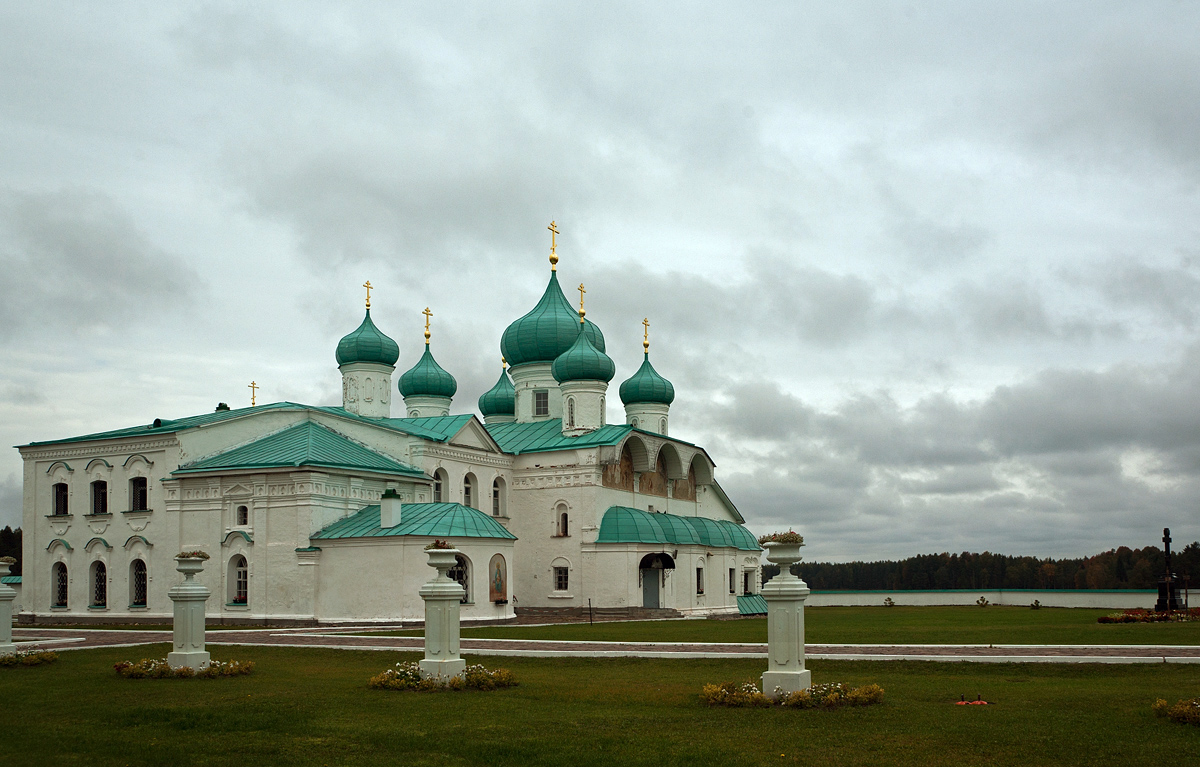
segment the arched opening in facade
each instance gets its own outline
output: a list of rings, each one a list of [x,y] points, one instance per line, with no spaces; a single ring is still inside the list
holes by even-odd
[[[228,603],[232,605],[248,605],[248,564],[246,558],[239,554],[234,556],[229,560],[227,581]]]
[[[91,567],[91,576],[90,580],[91,588],[91,607],[107,607],[107,569],[103,561],[95,561]]]
[[[567,401],[567,428],[574,428],[576,423],[575,406],[575,400],[573,397],[569,397]]]
[[[236,518],[235,523],[237,526],[244,527],[249,525],[249,508],[245,505],[239,505],[236,509]]]
[[[489,581],[489,601],[498,604],[508,604],[507,587],[507,566],[504,556],[498,553],[491,558],[488,571]]]
[[[98,480],[91,483],[91,497],[92,505],[91,514],[96,515],[108,514],[108,485],[106,481]]]
[[[447,574],[450,579],[459,583],[463,588],[463,595],[460,600],[460,604],[469,604],[471,601],[470,582],[470,561],[461,555],[455,555],[456,565],[450,569]]]
[[[65,563],[57,562],[52,566],[52,577],[51,581],[53,588],[54,597],[53,602],[54,607],[68,607],[69,585],[68,571]]]
[[[475,508],[478,501],[477,496],[477,482],[474,474],[469,473],[464,476],[463,485],[463,505],[473,508]]]
[[[135,607],[145,607],[147,603],[147,570],[145,562],[140,558],[132,561],[130,568],[130,606]]]
[[[507,516],[505,488],[505,483],[502,478],[498,477],[494,479],[492,487],[492,515],[498,517],[502,517]]]
[[[655,470],[642,473],[639,479],[639,492],[646,495],[652,495],[666,498],[667,494],[668,471],[662,450],[660,451],[655,463]]]
[[[645,555],[639,563],[639,577],[642,590],[642,606],[646,608],[655,609],[662,607],[666,576],[666,570],[672,570],[676,567],[672,557],[664,552]]]
[[[556,505],[555,514],[555,537],[569,537],[569,509],[565,503],[560,503]]]
[[[443,469],[438,468],[434,473],[433,496],[433,502],[438,503],[445,502],[445,490],[448,480],[447,472]]]

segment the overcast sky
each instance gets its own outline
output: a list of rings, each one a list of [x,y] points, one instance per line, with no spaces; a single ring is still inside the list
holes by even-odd
[[[362,281],[371,279],[376,323],[401,344],[400,373],[420,354],[423,307],[432,307],[434,355],[460,382],[455,411],[469,411],[499,373],[501,331],[536,302],[548,276],[549,220],[557,219],[563,286],[586,283],[588,316],[603,329],[621,381],[637,368],[643,316],[650,316],[653,363],[676,386],[672,434],[708,447],[722,483],[757,533],[792,526],[808,538],[808,560],[868,559],[965,550],[1061,557],[1156,543],[1166,525],[1180,542],[1200,538],[1200,9],[1194,3],[941,3],[695,4],[346,3],[66,4],[49,2],[0,6],[0,442],[14,445],[249,404],[249,381],[260,383],[260,400],[341,404],[334,345],[362,319]],[[20,524],[21,461],[15,449],[0,457],[0,524]],[[614,396],[608,418],[624,420]]]

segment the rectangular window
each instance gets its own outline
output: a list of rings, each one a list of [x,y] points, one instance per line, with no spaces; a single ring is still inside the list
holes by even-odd
[[[443,482],[439,474],[434,480],[433,499],[435,503],[441,503],[443,500]]]
[[[130,484],[131,490],[131,510],[148,510],[148,486],[147,479],[143,477],[137,477],[132,479]]]
[[[500,497],[500,488],[494,484],[492,498],[492,512],[494,516],[501,516]]]
[[[751,594],[751,571],[744,571],[743,573],[743,577],[742,594]]]
[[[533,391],[533,416],[549,416],[549,394],[547,390]]]
[[[554,567],[555,591],[568,591],[569,583],[568,567]]]
[[[696,567],[696,595],[704,595],[704,567]]]
[[[729,594],[736,594],[736,572],[735,568],[729,568]]]
[[[67,515],[69,511],[68,506],[68,486],[64,483],[58,483],[53,486],[53,514],[58,516]]]
[[[97,481],[92,484],[92,515],[102,515],[108,513],[107,502],[107,483],[103,481]]]

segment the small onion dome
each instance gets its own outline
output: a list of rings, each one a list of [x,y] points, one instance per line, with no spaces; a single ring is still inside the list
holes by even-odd
[[[640,403],[659,403],[667,405],[671,404],[675,395],[673,385],[656,371],[649,360],[647,352],[643,363],[636,373],[621,384],[619,391],[620,398],[625,405]]]
[[[506,370],[502,370],[501,376],[493,387],[479,398],[478,403],[480,413],[485,417],[507,415],[515,415],[515,389]]]
[[[570,347],[554,360],[551,370],[553,377],[560,383],[571,381],[611,381],[615,373],[615,364],[604,352],[597,349],[592,343],[586,330],[576,330],[576,340]]]
[[[579,333],[579,312],[569,304],[559,285],[556,272],[552,272],[550,281],[542,297],[534,309],[508,326],[501,339],[501,352],[512,366],[534,362],[552,362],[571,347]],[[584,332],[595,349],[603,352],[605,348],[603,335],[592,321],[584,321]]]
[[[424,353],[417,363],[400,377],[398,387],[402,397],[417,396],[453,397],[457,390],[457,383],[453,376],[441,367],[432,356],[430,348],[427,344]]]
[[[336,352],[336,361],[341,365],[359,362],[367,362],[394,365],[399,358],[399,347],[395,341],[381,332],[372,322],[368,308],[364,320],[357,329],[340,340]]]

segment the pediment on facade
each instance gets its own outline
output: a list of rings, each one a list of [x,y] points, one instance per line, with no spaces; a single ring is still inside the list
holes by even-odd
[[[492,439],[478,419],[473,418],[464,425],[462,429],[449,440],[449,444],[459,446],[486,450],[490,452],[501,452],[499,445]]]
[[[241,483],[237,483],[225,490],[224,495],[228,496],[251,495],[253,492],[252,488],[248,487]]]

